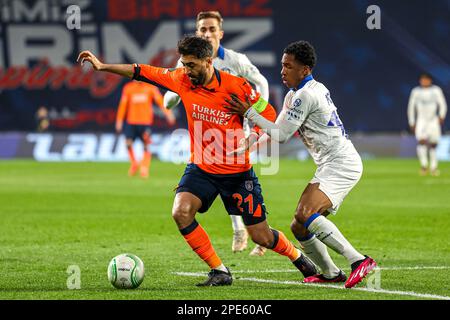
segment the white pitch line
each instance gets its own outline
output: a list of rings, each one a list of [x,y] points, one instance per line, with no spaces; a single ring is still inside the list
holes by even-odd
[[[450,266],[423,266],[405,267],[399,266],[397,267],[378,267],[378,269],[383,270],[391,271],[392,270],[438,270],[450,269]],[[295,273],[299,271],[296,269],[263,269],[261,270],[232,270],[233,275],[234,274],[245,273],[253,273],[251,274],[258,273]],[[343,268],[343,271],[350,271],[350,269],[348,268]]]
[[[443,296],[431,294],[415,293],[417,292],[407,291],[389,290],[383,289],[361,288],[357,288],[347,289],[342,286],[333,285],[329,284],[319,284],[309,283],[307,284],[295,281],[282,281],[265,279],[253,278],[238,278],[235,280],[243,281],[247,281],[265,283],[295,285],[310,287],[329,288],[333,289],[346,290],[361,291],[373,293],[377,293],[399,295],[416,297],[423,298],[445,300],[450,300],[450,296]],[[205,273],[197,272],[174,272],[173,274],[184,276],[196,277],[205,276]]]

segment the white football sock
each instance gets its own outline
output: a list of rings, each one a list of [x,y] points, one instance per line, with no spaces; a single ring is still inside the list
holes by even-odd
[[[357,261],[365,259],[366,258],[353,248],[353,247],[346,239],[334,224],[328,219],[321,215],[313,215],[308,221],[309,225],[305,225],[310,232],[314,234],[321,241],[336,252],[342,255],[347,259],[350,264],[352,264]]]
[[[436,152],[436,148],[431,148],[429,149],[430,165],[430,169],[431,171],[435,171],[436,170],[438,166],[438,162]]]
[[[428,162],[427,147],[426,145],[422,145],[418,144],[417,147],[417,153],[420,164],[422,168],[427,168],[428,166]]]
[[[242,217],[237,215],[230,215],[232,222],[233,231],[237,231],[246,230],[245,225],[244,225]]]
[[[323,275],[327,278],[334,278],[339,274],[340,270],[334,263],[331,258],[328,252],[326,245],[316,238],[316,236],[312,235],[312,238],[304,241],[299,241],[304,249],[304,253],[318,266],[319,266],[322,271]]]
[[[221,265],[215,268],[214,269],[226,272],[228,273],[228,271],[224,265],[225,264],[221,264]]]

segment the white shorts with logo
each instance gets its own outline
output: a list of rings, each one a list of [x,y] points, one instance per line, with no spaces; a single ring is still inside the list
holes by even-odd
[[[327,210],[332,214],[336,214],[339,207],[351,189],[355,186],[362,176],[363,168],[362,162],[360,157],[357,153],[356,155],[334,160],[324,164],[318,167],[313,178],[310,182],[311,184],[316,183],[320,183],[319,189],[326,194],[332,203],[332,207]]]
[[[430,143],[437,144],[441,136],[441,127],[439,121],[431,121],[427,122],[423,121],[418,121],[416,125],[415,133],[417,141],[422,140],[426,140]]]

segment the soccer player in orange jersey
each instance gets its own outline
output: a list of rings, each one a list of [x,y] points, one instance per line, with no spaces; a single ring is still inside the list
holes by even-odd
[[[198,285],[207,286],[231,285],[233,280],[230,270],[224,265],[213,247],[208,235],[195,218],[196,212],[205,213],[219,194],[228,213],[242,215],[244,223],[250,236],[254,242],[289,258],[305,277],[316,274],[317,270],[314,264],[279,231],[270,228],[266,220],[266,210],[263,199],[261,187],[249,161],[248,150],[240,157],[234,154],[229,158],[230,153],[244,137],[243,118],[229,113],[225,106],[231,94],[250,101],[254,109],[264,117],[273,121],[276,116],[275,109],[256,93],[246,80],[214,68],[212,62],[213,51],[212,46],[207,40],[194,36],[186,36],[177,43],[183,67],[170,69],[138,64],[131,65],[105,64],[101,62],[89,51],[82,51],[77,60],[90,62],[95,70],[110,72],[161,86],[177,93],[181,98],[186,111],[191,142],[191,161],[187,166],[177,188],[172,211],[172,215],[181,233],[190,247],[211,269],[206,280]],[[257,127],[251,134],[256,140],[259,134]]]
[[[135,175],[140,165],[140,175],[144,178],[148,177],[151,158],[151,152],[149,148],[151,141],[151,126],[153,122],[153,100],[164,113],[170,126],[175,125],[175,118],[170,110],[167,110],[163,105],[163,98],[157,87],[143,82],[133,81],[126,84],[123,89],[116,119],[116,130],[118,134],[123,131],[126,137],[126,144],[131,164],[128,172],[129,176]],[[133,149],[133,143],[136,138],[140,138],[144,146],[144,154],[143,158],[139,164],[135,157]]]

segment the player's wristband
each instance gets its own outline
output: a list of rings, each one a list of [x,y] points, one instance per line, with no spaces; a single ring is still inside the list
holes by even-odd
[[[248,109],[247,110],[244,114],[244,117],[250,120],[252,120],[254,117],[258,115],[258,113],[253,107]]]
[[[134,70],[134,71],[132,79],[134,80],[138,79],[137,78],[140,74],[140,68],[141,70],[140,66],[136,63],[133,64]]]

